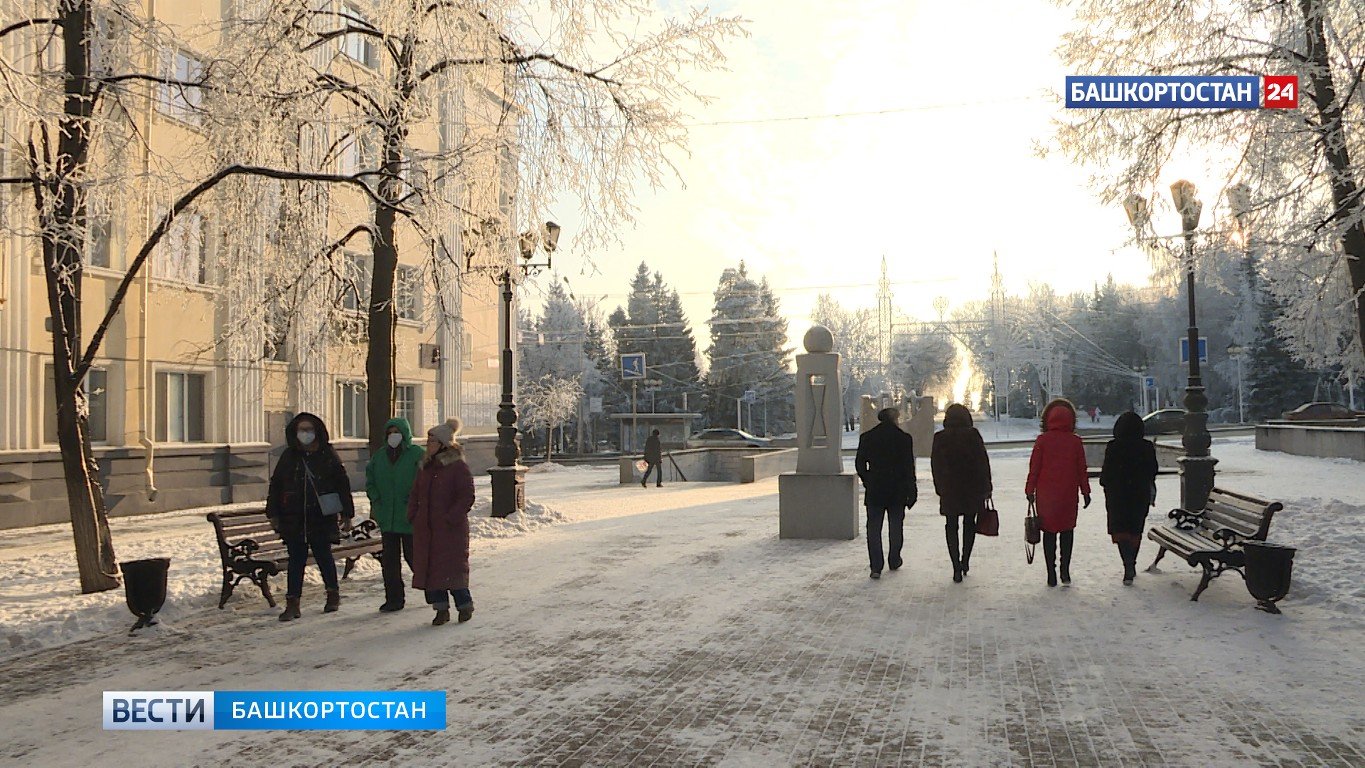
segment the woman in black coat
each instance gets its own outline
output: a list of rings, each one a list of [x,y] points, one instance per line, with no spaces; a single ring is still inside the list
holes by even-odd
[[[1149,507],[1155,505],[1155,479],[1158,469],[1154,445],[1145,438],[1144,423],[1136,413],[1129,411],[1119,416],[1114,427],[1114,439],[1107,444],[1099,483],[1105,489],[1108,530],[1120,553],[1124,566],[1123,584],[1131,586],[1136,572],[1135,565],[1141,542]]]
[[[300,618],[300,602],[306,561],[311,551],[327,591],[324,612],[333,612],[339,609],[340,597],[336,566],[331,547],[339,542],[343,526],[348,530],[355,512],[349,479],[340,457],[330,443],[327,429],[321,419],[311,413],[299,413],[286,427],[286,446],[271,476],[266,508],[267,517],[285,544],[289,557],[285,611],[278,617],[282,622]],[[339,503],[340,513],[325,514],[324,501]]]
[[[931,455],[931,470],[936,492],[940,498],[940,512],[945,518],[945,533],[952,566],[954,582],[960,582],[968,571],[976,530],[976,519],[992,492],[991,470],[983,438],[974,427],[970,412],[963,404],[952,404],[946,408],[942,430],[934,434]],[[958,534],[959,518],[962,526],[961,543],[959,548]]]

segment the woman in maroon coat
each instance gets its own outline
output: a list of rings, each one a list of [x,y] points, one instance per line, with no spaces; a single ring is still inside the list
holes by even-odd
[[[454,439],[461,425],[457,419],[453,419],[429,430],[426,452],[409,498],[407,516],[413,527],[413,588],[425,590],[426,600],[437,611],[432,623],[436,627],[450,621],[450,597],[454,597],[459,623],[472,618],[473,606],[469,585],[469,512],[474,502],[474,487],[472,474],[464,459],[463,449]]]
[[[1028,501],[1036,503],[1043,540],[1049,587],[1057,585],[1056,549],[1059,537],[1061,542],[1061,582],[1070,584],[1069,566],[1078,514],[1077,494],[1083,495],[1085,508],[1089,506],[1091,499],[1084,448],[1081,439],[1075,434],[1076,408],[1066,399],[1055,399],[1045,407],[1041,420],[1045,431],[1035,440],[1025,490]]]

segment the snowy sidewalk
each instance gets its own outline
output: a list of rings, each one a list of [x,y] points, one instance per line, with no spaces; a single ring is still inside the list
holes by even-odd
[[[1178,562],[1121,587],[1117,557],[1103,532],[1102,496],[1081,516],[1071,588],[1047,589],[1040,564],[1025,566],[1019,534],[1026,450],[993,452],[1003,536],[979,540],[971,574],[960,586],[949,579],[941,524],[922,462],[922,503],[908,516],[906,568],[871,582],[863,543],[778,541],[776,485],[680,484],[659,489],[615,485],[615,470],[576,470],[532,475],[531,494],[570,520],[519,537],[474,542],[474,622],[435,629],[417,596],[396,616],[377,614],[383,591],[373,571],[346,585],[341,613],[322,615],[320,593],[305,594],[303,620],[280,625],[257,595],[242,589],[226,610],[187,609],[168,631],[131,640],[116,633],[0,661],[0,762],[31,765],[332,765],[336,764],[771,765],[1365,765],[1365,637],[1357,562],[1365,551],[1365,483],[1359,465],[1259,454],[1244,442],[1217,446],[1225,484],[1292,503],[1272,528],[1272,538],[1300,546],[1294,586],[1281,618],[1259,613],[1236,574],[1217,580],[1197,604],[1188,601],[1198,575]],[[327,688],[448,689],[449,727],[440,733],[103,733],[99,727],[100,691]],[[1163,509],[1177,497],[1174,477],[1159,480]]]

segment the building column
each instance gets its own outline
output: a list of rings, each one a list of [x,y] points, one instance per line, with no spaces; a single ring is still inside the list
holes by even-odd
[[[28,350],[30,326],[29,277],[30,257],[24,239],[16,235],[0,237],[0,297],[5,300],[0,306],[0,392],[5,393],[0,399],[0,450],[35,448],[37,442],[33,433],[33,409],[32,377],[28,374],[32,355]],[[18,205],[21,200],[11,200],[9,205]]]

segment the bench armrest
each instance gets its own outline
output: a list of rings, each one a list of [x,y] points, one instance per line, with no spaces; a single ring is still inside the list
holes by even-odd
[[[227,548],[229,555],[235,559],[247,559],[262,547],[253,539],[247,538],[240,541],[234,544],[229,544]]]
[[[1178,530],[1187,531],[1192,531],[1198,528],[1203,515],[1202,511],[1193,512],[1179,508],[1175,508],[1168,513],[1168,517],[1175,521],[1175,526]]]

